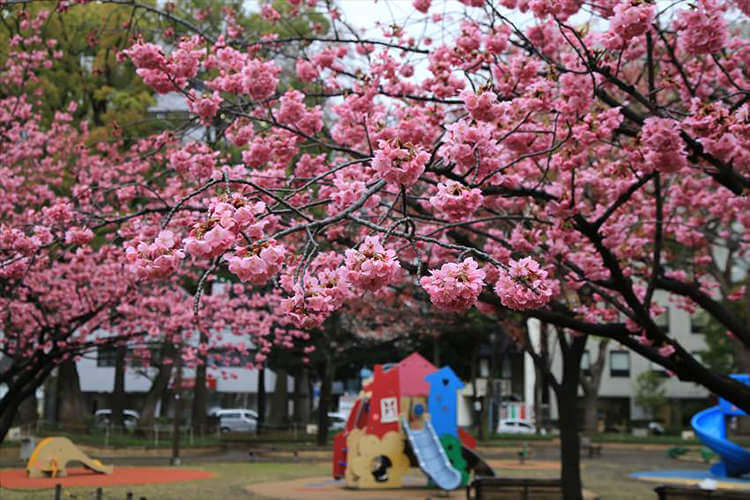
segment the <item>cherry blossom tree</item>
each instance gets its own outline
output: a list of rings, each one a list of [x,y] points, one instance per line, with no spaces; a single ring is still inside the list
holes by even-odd
[[[180,91],[204,123],[220,121],[226,142],[174,144],[165,154],[189,201],[206,208],[198,214],[177,197],[171,214],[158,223],[169,231],[168,266],[161,268],[146,249],[155,243],[136,238],[129,251],[138,272],[156,278],[170,273],[186,255],[225,267],[239,279],[261,286],[276,276],[287,297],[282,304],[302,327],[316,326],[353,296],[379,292],[417,276],[437,307],[464,311],[479,303],[501,306],[571,330],[615,339],[663,365],[685,380],[695,380],[747,407],[748,390],[703,368],[679,344],[658,329],[653,319],[665,310],[653,300],[655,290],[667,290],[686,308],[704,307],[738,337],[749,339],[747,329],[712,297],[713,279],[704,270],[711,252],[731,241],[746,256],[747,172],[743,40],[729,24],[741,12],[729,2],[707,2],[662,10],[647,2],[614,2],[582,10],[580,2],[468,2],[465,10],[454,14],[460,25],[453,47],[410,38],[405,28],[384,27],[380,38],[365,41],[331,8],[334,35],[324,38],[244,40],[239,33],[185,38],[171,50],[138,41],[124,53],[157,91]],[[287,71],[310,83],[301,89],[283,90]],[[512,8],[531,17],[524,31],[511,20]],[[443,20],[437,13],[424,21],[429,26]],[[205,90],[199,95],[191,85],[198,78]],[[185,213],[181,225],[170,215]],[[711,31],[711,44],[701,33]]]

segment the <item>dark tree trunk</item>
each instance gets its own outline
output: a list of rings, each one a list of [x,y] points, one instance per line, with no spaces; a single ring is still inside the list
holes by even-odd
[[[320,376],[321,382],[320,395],[318,409],[318,415],[317,444],[321,446],[327,445],[328,437],[329,420],[327,414],[330,410],[332,395],[332,387],[334,367],[331,357],[327,354],[320,368]]]
[[[110,404],[112,413],[111,418],[112,425],[116,428],[124,431],[124,424],[123,411],[125,408],[125,360],[127,349],[125,345],[120,345],[116,347],[115,372],[114,385]]]
[[[433,335],[433,363],[436,367],[440,367],[441,363],[440,340],[438,335]]]
[[[70,358],[61,363],[58,367],[57,386],[57,421],[63,428],[80,431],[87,413],[85,402],[81,391],[79,375],[77,369],[75,361]]]
[[[24,430],[32,432],[35,430],[39,417],[37,406],[38,402],[36,395],[36,390],[30,396],[23,400],[23,401],[19,407],[17,414],[18,414],[17,424],[21,425]]]
[[[472,382],[472,404],[473,420],[479,440],[484,440],[485,438],[484,426],[482,424],[483,407],[482,400],[478,394],[478,386],[477,381],[478,375],[479,353],[481,337],[477,337],[472,354],[472,359],[470,371],[470,375]]]
[[[287,371],[284,369],[278,369],[276,372],[276,378],[274,390],[271,401],[270,416],[269,421],[276,426],[283,426],[288,423],[288,400]]]
[[[604,370],[606,353],[606,348],[608,343],[607,339],[598,340],[597,359],[594,361],[590,359],[589,364],[589,374],[582,373],[580,376],[580,384],[584,394],[584,428],[586,433],[591,436],[597,432],[598,422],[598,411],[597,407],[601,378]]]
[[[207,381],[206,355],[200,355],[200,361],[195,370],[195,382],[193,390],[193,395],[191,420],[194,431],[200,435],[206,432],[208,398]],[[201,331],[200,338],[200,343],[208,343],[208,337]]]
[[[146,394],[143,405],[141,409],[141,417],[139,421],[140,426],[144,429],[149,429],[155,424],[156,418],[155,414],[157,404],[162,398],[165,391],[168,387],[172,372],[174,362],[167,362],[171,359],[173,361],[174,356],[173,350],[166,345],[162,349],[162,360],[158,367],[158,371],[149,390]]]
[[[265,425],[266,407],[266,399],[265,376],[265,368],[261,367],[258,371],[257,392],[257,406],[258,420],[256,430],[256,434],[261,434],[263,426]]]
[[[582,486],[580,472],[580,442],[578,428],[579,423],[576,410],[576,391],[572,391],[568,388],[562,388],[558,395],[558,404],[560,431],[561,469],[561,478],[563,485],[563,495],[566,500],[582,499],[581,490]]]
[[[176,369],[174,389],[174,403],[173,429],[172,456],[171,461],[172,465],[181,465],[180,450],[180,437],[181,424],[183,413],[183,368],[182,349],[177,349],[176,358]]]
[[[590,394],[585,394],[583,398],[584,414],[584,431],[587,435],[592,436],[597,432],[598,422],[598,410],[597,406],[598,400],[598,393],[592,393]]]
[[[485,396],[482,427],[486,430],[487,434],[491,435],[496,428],[493,421],[495,420],[494,416],[495,400],[496,396],[494,392],[494,384],[496,372],[496,346],[497,348],[496,334],[492,334],[490,338],[491,346]]]
[[[43,384],[55,366],[51,361],[41,361],[36,364],[36,370],[32,367],[13,379],[5,382],[7,385],[7,392],[0,400],[0,443],[4,440],[9,430],[13,424],[19,408],[24,401],[35,393],[36,389]]]
[[[563,495],[566,500],[582,499],[582,484],[580,472],[580,444],[579,427],[580,423],[577,408],[577,400],[581,359],[586,343],[586,336],[573,337],[568,341],[561,337],[561,349],[563,357],[563,371],[561,384],[555,387],[558,404],[561,448],[561,477],[563,488]],[[558,336],[565,335],[559,331]]]
[[[308,372],[303,366],[295,379],[294,414],[294,419],[297,424],[306,424],[310,422],[310,403],[309,380]]]
[[[298,424],[306,424],[310,422],[310,403],[309,378],[307,370],[304,367],[300,369],[298,376],[295,379],[294,413],[294,421]]]

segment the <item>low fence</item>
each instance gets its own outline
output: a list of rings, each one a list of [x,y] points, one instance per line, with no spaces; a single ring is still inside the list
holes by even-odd
[[[174,426],[168,422],[154,424],[153,426],[128,426],[124,428],[112,425],[94,425],[90,424],[72,425],[63,425],[42,421],[32,425],[23,425],[8,436],[8,441],[20,441],[23,446],[33,448],[39,439],[51,436],[63,436],[69,438],[78,445],[110,448],[170,448],[174,439]],[[189,424],[179,427],[179,434],[181,445],[187,447],[201,447],[243,445],[268,442],[282,443],[311,443],[316,440],[317,426],[310,424],[300,424],[292,422],[285,424],[264,424],[259,430],[252,432],[223,432],[216,426],[209,431],[202,431]],[[338,430],[334,429],[329,431],[329,435],[335,434]],[[37,440],[29,442],[31,435]]]
[[[94,498],[97,500],[102,500],[105,498],[115,498],[114,496],[108,495],[105,497],[103,488],[97,488],[94,493]],[[63,489],[61,484],[56,484],[54,492],[54,500],[63,500]],[[147,500],[146,496],[134,496],[133,492],[127,492],[125,496],[125,500]]]
[[[17,440],[24,437],[33,436],[40,438],[51,436],[64,436],[69,438],[79,445],[84,445],[110,447],[151,447],[156,448],[169,447],[173,441],[175,429],[171,423],[161,423],[146,427],[142,426],[132,426],[123,428],[112,425],[61,425],[40,421],[33,425],[22,425],[13,436],[8,436],[9,440]],[[197,431],[192,425],[182,425],[178,430],[181,443],[187,446],[210,446],[219,444],[221,440],[221,435],[219,431],[203,432]]]

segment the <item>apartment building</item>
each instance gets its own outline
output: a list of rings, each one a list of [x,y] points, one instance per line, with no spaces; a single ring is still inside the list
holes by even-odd
[[[629,427],[654,420],[670,427],[689,427],[689,419],[694,413],[710,404],[710,392],[695,383],[683,382],[671,376],[660,366],[638,355],[615,341],[609,341],[604,352],[605,359],[599,392],[598,408],[599,426],[601,430],[625,430]],[[657,324],[699,359],[699,352],[705,350],[704,327],[700,316],[694,316],[670,303],[667,296],[657,294],[654,298],[668,310],[657,319]],[[639,406],[636,400],[639,375],[650,371],[663,378],[662,386],[667,402],[652,415],[649,409]],[[582,370],[586,373],[595,362],[599,353],[599,338],[589,337],[581,363]],[[555,343],[550,342],[553,371],[560,374],[562,362]],[[550,397],[549,420],[557,420],[557,404],[555,398]],[[527,353],[526,358],[527,374],[533,370],[533,362]],[[533,397],[533,383],[526,386],[527,397]],[[532,319],[529,330],[533,333],[535,328],[538,336],[538,323],[535,327]]]

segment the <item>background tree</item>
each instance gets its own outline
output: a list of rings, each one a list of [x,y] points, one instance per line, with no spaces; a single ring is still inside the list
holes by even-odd
[[[584,429],[590,436],[598,431],[598,399],[602,376],[604,372],[606,357],[606,351],[609,339],[603,339],[595,342],[597,354],[595,360],[589,351],[588,369],[583,370],[580,377],[580,383],[583,394],[584,416]]]
[[[658,412],[667,402],[666,395],[666,391],[664,387],[665,380],[663,376],[655,371],[651,370],[642,373],[637,378],[634,390],[635,392],[635,400],[636,404],[643,408],[650,418],[655,418]]]

